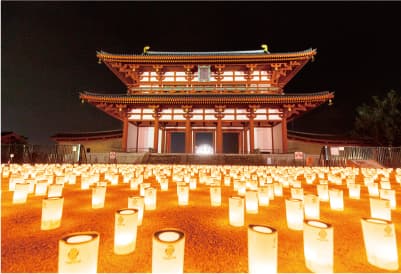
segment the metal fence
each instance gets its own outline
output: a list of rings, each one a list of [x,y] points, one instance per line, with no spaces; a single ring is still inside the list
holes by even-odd
[[[355,146],[333,147],[324,146],[320,155],[319,161],[324,165],[335,166],[343,166],[347,165],[348,161],[365,161],[369,160],[374,161],[381,165],[385,167],[392,167],[394,168],[401,167],[401,147],[369,147]]]
[[[261,164],[282,166],[288,165],[303,166],[348,166],[350,161],[373,161],[384,167],[401,167],[401,147],[371,147],[351,146],[337,147],[323,146],[320,155],[305,154],[301,160],[296,160],[293,153],[282,154],[282,153],[267,154],[260,152],[257,154],[248,154],[262,157],[260,162]],[[87,153],[83,145],[34,145],[12,144],[2,144],[1,149],[1,162],[5,163],[9,162],[18,163],[110,163],[111,159],[110,152],[104,153]],[[146,156],[150,153],[115,152],[115,162],[124,163],[141,163],[146,162]]]
[[[86,154],[83,145],[40,145],[18,144],[1,144],[1,162],[4,163],[10,162],[15,163],[84,163],[86,162]]]

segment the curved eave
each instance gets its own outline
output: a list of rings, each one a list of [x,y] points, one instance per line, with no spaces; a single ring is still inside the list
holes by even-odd
[[[187,63],[185,64],[193,63],[197,64],[202,63],[236,63],[269,62],[284,61],[307,60],[316,55],[316,49],[309,49],[304,51],[284,53],[253,54],[221,55],[179,55],[133,55],[113,54],[102,51],[97,53],[97,58],[106,62],[121,62],[126,63],[147,64],[158,63],[156,64],[171,63]]]
[[[327,92],[296,94],[277,95],[255,94],[243,94],[239,95],[235,94],[215,94],[211,95],[207,94],[200,95],[186,94],[171,94],[161,95],[162,94],[119,95],[95,94],[97,93],[84,92],[80,94],[80,99],[93,103],[124,104],[140,105],[141,104],[163,104],[167,105],[186,104],[194,104],[198,105],[215,104],[286,104],[309,103],[320,103],[328,100],[334,98],[334,92]]]

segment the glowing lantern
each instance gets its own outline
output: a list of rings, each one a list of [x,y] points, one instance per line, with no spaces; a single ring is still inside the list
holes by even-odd
[[[26,203],[29,191],[30,185],[29,183],[17,183],[15,186],[15,188],[13,194],[13,204],[19,204]]]
[[[380,268],[392,271],[398,270],[399,266],[398,257],[396,235],[394,225],[391,221],[384,220],[371,218],[362,218],[361,221],[364,243],[368,262],[373,265]]]
[[[274,182],[276,183],[273,183],[274,196],[281,197],[283,196],[283,191],[282,184],[278,182]]]
[[[104,207],[106,191],[106,187],[104,186],[97,186],[92,188],[92,208],[102,208]]]
[[[358,184],[352,183],[348,185],[349,194],[349,198],[354,199],[360,199],[360,185]]]
[[[237,182],[237,194],[240,196],[245,196],[246,190],[246,182],[242,180],[238,181]]]
[[[156,208],[156,189],[151,187],[149,187],[144,190],[144,200],[145,210],[155,210]]]
[[[328,185],[326,184],[319,184],[315,187],[317,187],[317,191],[318,195],[320,201],[329,201],[329,196]]]
[[[231,177],[229,176],[224,176],[224,185],[226,186],[230,186],[231,181]]]
[[[47,197],[58,197],[62,196],[63,185],[61,184],[52,184],[48,185],[48,192]]]
[[[210,188],[210,198],[211,206],[220,206],[221,204],[221,187],[218,185],[211,185]]]
[[[184,183],[185,184],[178,184],[177,186],[178,204],[179,205],[188,205],[189,195],[189,187],[188,185]]]
[[[391,185],[389,180],[387,179],[389,178],[384,179],[384,177],[380,183],[380,188],[383,189],[391,189]]]
[[[316,220],[305,220],[304,225],[303,232],[304,248],[304,252],[306,267],[313,272],[318,273],[332,273],[334,264],[333,255],[334,246],[333,239],[333,227],[329,224]]]
[[[190,178],[189,186],[190,190],[195,190],[197,187],[197,179],[195,178]]]
[[[369,196],[375,197],[379,196],[379,192],[378,183],[371,183],[366,186],[368,186],[368,190]]]
[[[145,194],[145,189],[150,187],[152,185],[149,183],[142,183],[139,185],[140,191],[140,196],[144,196]]]
[[[338,189],[331,189],[329,190],[330,202],[330,208],[334,210],[344,210],[343,191]]]
[[[374,218],[387,220],[391,221],[391,212],[390,201],[386,199],[371,198],[369,199],[370,203],[370,208],[371,218]]]
[[[252,225],[252,224],[248,226],[248,273],[277,273],[278,241],[278,236],[277,231],[273,228],[267,226],[257,225]]]
[[[258,189],[258,197],[259,205],[262,206],[268,206],[269,204],[269,190],[270,190],[267,185],[263,185],[265,186],[260,186]]]
[[[319,219],[320,217],[320,206],[319,199],[316,195],[310,194],[306,194],[304,197],[304,210],[305,218],[308,219]]]
[[[302,230],[303,228],[304,213],[303,210],[303,201],[298,199],[285,199],[287,225],[289,229],[296,230]]]
[[[63,205],[64,199],[63,197],[50,197],[48,198],[44,198],[42,201],[42,207],[41,226],[41,230],[49,230],[54,229],[60,227],[63,209]]]
[[[139,185],[138,179],[134,178],[130,180],[130,189],[133,190],[138,190],[138,183]]]
[[[168,178],[162,178],[160,182],[161,191],[168,191],[169,183],[169,182]]]
[[[143,218],[144,212],[144,197],[140,196],[129,196],[128,199],[128,208],[132,208],[138,210],[138,219],[137,226],[142,225]]]
[[[229,221],[230,225],[234,226],[239,227],[244,225],[244,199],[241,197],[229,197]]]
[[[245,196],[246,213],[257,214],[258,212],[258,192],[254,190],[247,190]]]
[[[91,181],[91,177],[88,175],[81,175],[81,190],[85,190],[90,188]]]
[[[36,182],[34,179],[27,179],[26,178],[25,183],[29,184],[29,190],[28,192],[29,194],[34,192],[34,190]]]
[[[97,273],[98,252],[99,246],[99,233],[95,232],[83,232],[81,233],[77,233],[69,234],[65,236],[59,240],[58,267],[58,273]]]
[[[154,233],[153,237],[152,252],[152,273],[175,273],[173,274],[183,273],[184,257],[185,239],[185,235],[182,231],[175,229],[164,229],[158,231]]]
[[[138,210],[134,209],[123,209],[116,211],[115,216],[114,246],[114,253],[119,255],[128,254],[135,250],[137,233]]]
[[[380,189],[380,197],[381,199],[385,199],[390,200],[390,203],[391,209],[396,209],[396,195],[395,190],[387,189]]]
[[[11,177],[9,179],[9,191],[14,191],[15,189],[15,185],[18,183],[22,183],[20,184],[24,183],[24,178],[19,176],[11,175]]]
[[[48,183],[47,180],[40,180],[36,182],[35,193],[36,196],[42,196],[46,195],[47,191],[47,187]]]
[[[292,199],[296,199],[303,200],[304,196],[304,193],[302,188],[294,187],[292,188],[291,189],[291,197]]]

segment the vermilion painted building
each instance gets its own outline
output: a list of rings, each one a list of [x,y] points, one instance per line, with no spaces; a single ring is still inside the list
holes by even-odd
[[[173,52],[149,51],[149,47],[145,47],[142,54],[111,54],[103,51],[96,53],[100,63],[104,63],[125,85],[127,89],[123,94],[105,94],[85,91],[80,94],[80,98],[123,122],[122,151],[139,151],[151,147],[155,153],[195,153],[203,149],[215,153],[253,153],[256,149],[275,153],[288,152],[287,123],[302,114],[334,98],[334,92],[294,93],[284,92],[285,86],[316,54],[315,48],[297,52],[279,53],[269,53],[266,46],[261,50],[205,52]]]

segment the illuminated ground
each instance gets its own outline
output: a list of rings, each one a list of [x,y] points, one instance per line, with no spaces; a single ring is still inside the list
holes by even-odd
[[[80,190],[79,183],[75,185],[65,185],[63,192],[65,201],[61,228],[44,232],[40,230],[42,197],[30,193],[27,204],[12,204],[12,192],[8,191],[8,178],[2,178],[2,205],[1,272],[57,272],[58,240],[67,233],[82,231],[96,231],[100,233],[98,272],[151,272],[151,256],[152,234],[159,229],[173,227],[183,230],[186,234],[184,272],[247,272],[247,224],[264,224],[276,228],[279,236],[278,255],[278,272],[309,272],[304,263],[302,231],[289,230],[286,223],[284,199],[290,196],[290,190],[284,187],[284,197],[275,197],[268,207],[259,207],[259,214],[246,214],[245,226],[238,228],[228,225],[228,196],[237,196],[232,187],[222,186],[222,205],[218,207],[210,207],[209,186],[198,184],[198,189],[190,191],[189,206],[178,206],[175,183],[171,181],[168,192],[162,192],[152,177],[152,184],[158,187],[157,198],[157,211],[145,211],[143,223],[138,229],[136,249],[134,253],[127,255],[115,255],[113,251],[114,211],[127,207],[127,196],[138,195],[138,191],[130,190],[129,184],[121,184],[107,187],[105,209],[91,209],[91,190]],[[348,191],[344,182],[342,186],[329,184],[330,188],[344,189],[344,211],[332,211],[328,202],[320,202],[320,215],[322,220],[332,224],[334,228],[334,272],[387,272],[368,264],[365,254],[360,221],[360,217],[366,217],[370,215],[367,187],[361,187],[361,200],[348,199]],[[397,197],[397,209],[392,211],[392,219],[395,224],[398,243],[398,254],[401,259],[401,186],[396,183],[392,172],[390,178]],[[297,178],[302,181],[305,193],[316,193],[316,185],[306,185],[302,175]],[[363,185],[362,176],[357,176],[356,182]]]

